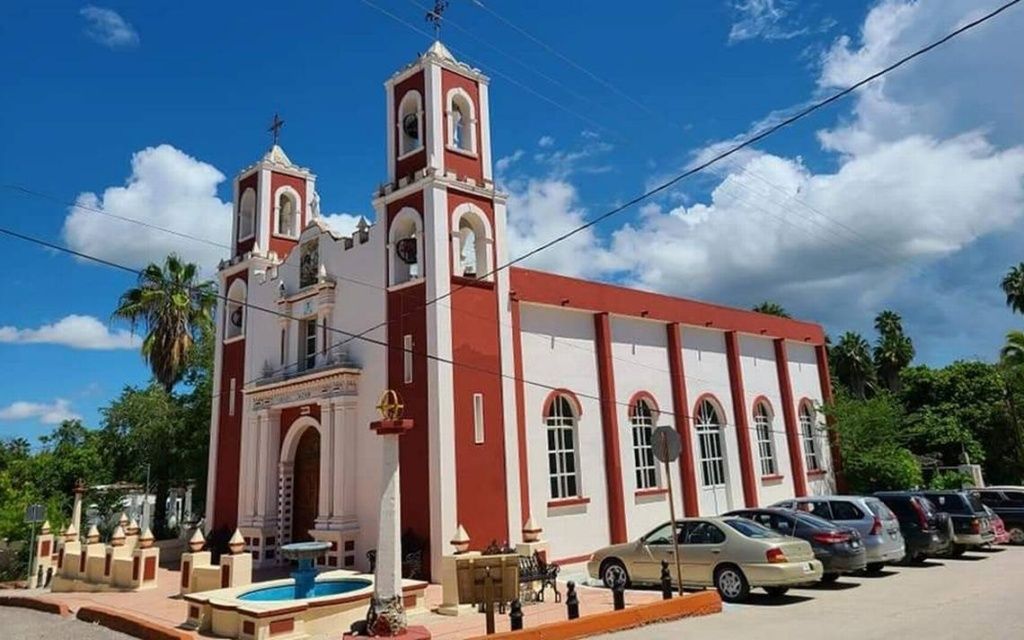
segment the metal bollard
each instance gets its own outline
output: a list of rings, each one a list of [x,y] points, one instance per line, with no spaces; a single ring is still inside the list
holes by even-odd
[[[523,630],[523,615],[521,603],[519,599],[517,599],[512,601],[509,614],[510,620],[510,628],[512,631]]]
[[[667,561],[661,561],[661,590],[663,599],[667,600],[673,598],[673,588],[671,578]]]
[[[623,610],[625,607],[625,600],[624,596],[625,588],[625,579],[620,576],[612,585],[613,604],[614,610]]]
[[[568,618],[571,620],[579,618],[579,603],[576,592],[576,586],[574,581],[568,581],[567,586],[566,603]]]

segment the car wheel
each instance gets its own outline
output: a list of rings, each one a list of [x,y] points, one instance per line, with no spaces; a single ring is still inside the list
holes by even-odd
[[[789,587],[781,587],[778,586],[774,587],[766,587],[764,588],[769,597],[774,598],[779,598],[785,595],[789,591]]]
[[[608,588],[612,588],[619,580],[624,581],[626,587],[630,586],[630,577],[623,563],[617,559],[607,559],[601,566],[600,573],[603,585]]]
[[[882,572],[884,567],[884,563],[868,563],[865,569],[866,573],[870,575],[876,575]]]
[[[1019,545],[1024,544],[1024,527],[1015,525],[1010,527],[1007,532],[1009,535],[1010,541],[1012,544]]]
[[[832,584],[836,582],[840,577],[840,573],[827,573],[822,575],[821,582],[824,584]]]
[[[724,565],[717,568],[714,575],[714,580],[715,586],[724,601],[733,603],[745,600],[749,594],[750,588],[749,584],[742,571],[734,565]]]

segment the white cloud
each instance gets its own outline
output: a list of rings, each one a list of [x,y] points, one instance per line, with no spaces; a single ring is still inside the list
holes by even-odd
[[[84,31],[89,38],[109,48],[124,48],[137,46],[140,40],[139,35],[135,28],[116,12],[111,9],[88,5],[79,10],[80,15],[86,20],[87,24]]]
[[[342,236],[351,236],[355,231],[358,223],[362,216],[354,214],[340,213],[338,214],[325,214],[321,216],[321,220],[333,231]]]
[[[25,328],[21,329],[11,326],[0,326],[0,343],[47,344],[56,344],[79,349],[98,350],[135,349],[139,347],[141,339],[125,329],[112,330],[95,317],[71,314],[54,323],[43,325],[36,329]]]
[[[730,44],[742,41],[760,38],[766,40],[786,40],[814,33],[825,32],[836,24],[832,19],[826,18],[813,28],[807,25],[797,26],[800,20],[792,18],[791,13],[796,6],[795,0],[743,0],[733,4],[731,8],[736,17],[736,21],[731,26],[728,38]]]
[[[553,145],[555,141],[553,137],[548,135],[546,135],[541,137],[538,141],[537,145],[543,148],[554,146]]]
[[[520,160],[525,154],[524,150],[518,148],[513,154],[499,158],[495,163],[495,172],[500,176],[506,172],[512,165]]]
[[[91,192],[80,193],[64,222],[63,237],[70,247],[78,251],[134,267],[140,267],[151,262],[161,262],[166,255],[173,252],[200,265],[206,273],[212,273],[220,259],[227,256],[231,225],[232,205],[217,198],[217,187],[226,177],[214,167],[192,157],[168,144],[145,148],[132,155],[132,170],[125,186],[109,186],[99,196]],[[103,215],[90,209],[98,209],[104,212],[176,232],[180,235]]]
[[[0,407],[0,421],[18,421],[32,419],[36,419],[40,422],[47,425],[58,424],[66,420],[72,420],[81,419],[81,416],[73,411],[69,401],[59,398],[51,403],[38,403],[22,401],[17,401],[5,407]]]

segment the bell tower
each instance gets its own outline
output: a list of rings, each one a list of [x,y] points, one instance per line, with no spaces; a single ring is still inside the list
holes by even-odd
[[[388,385],[402,394],[407,414],[417,426],[403,439],[400,464],[403,528],[426,540],[435,563],[461,523],[475,542],[513,539],[522,526],[516,479],[510,472],[518,469],[508,271],[494,269],[506,261],[505,232],[506,196],[495,189],[492,176],[487,76],[454,58],[444,45],[436,41],[426,52],[386,81],[387,178],[374,201],[377,217],[387,231]]]

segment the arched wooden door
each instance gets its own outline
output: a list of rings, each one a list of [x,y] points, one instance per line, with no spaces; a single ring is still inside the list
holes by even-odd
[[[312,539],[308,531],[313,529],[318,506],[320,456],[320,436],[317,428],[307,427],[298,442],[294,459],[293,474],[292,515],[291,538],[293,542],[308,541]]]

